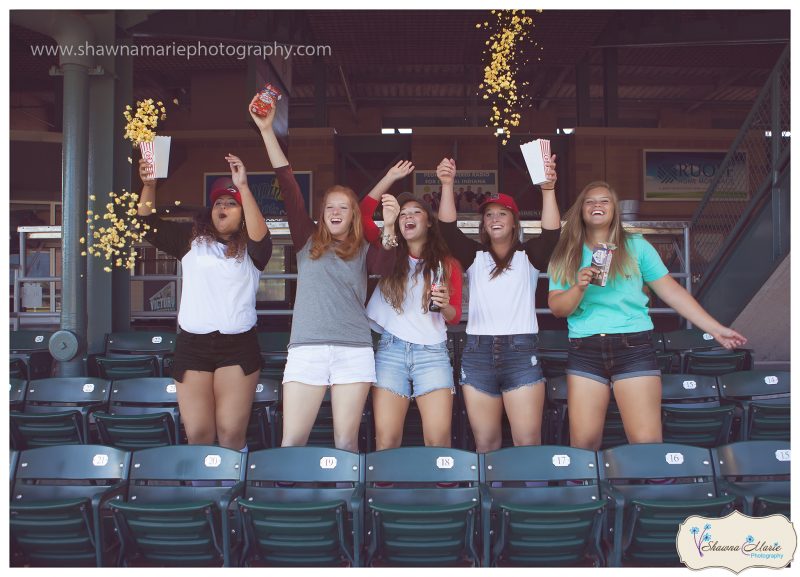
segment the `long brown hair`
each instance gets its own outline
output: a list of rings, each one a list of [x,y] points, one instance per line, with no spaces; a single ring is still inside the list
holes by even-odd
[[[336,192],[343,193],[348,197],[352,214],[352,220],[348,229],[346,238],[335,246],[335,254],[344,260],[350,260],[357,255],[362,246],[363,240],[363,229],[361,221],[361,213],[357,197],[352,189],[339,185],[334,185],[325,192],[320,209],[317,228],[313,234],[310,250],[310,259],[315,260],[321,257],[336,242],[325,224],[325,209],[329,195]]]
[[[242,261],[246,251],[248,236],[243,209],[241,217],[241,225],[237,233],[233,234],[230,239],[224,239],[218,232],[213,223],[212,216],[211,218],[213,208],[209,207],[197,214],[194,220],[190,243],[196,239],[200,239],[207,243],[220,242],[226,245],[225,258],[235,258]]]
[[[513,241],[511,249],[503,258],[500,258],[492,247],[491,240],[485,226],[484,217],[485,209],[481,217],[481,225],[479,231],[479,239],[482,244],[487,247],[494,261],[495,265],[492,270],[490,279],[494,279],[505,271],[511,267],[511,262],[517,250],[520,250],[520,244],[519,235],[521,228],[521,224],[519,215],[508,209],[513,216],[512,237]]]
[[[630,273],[638,267],[629,253],[627,243],[630,235],[623,229],[619,206],[619,200],[616,192],[606,181],[593,181],[585,186],[565,215],[565,224],[562,228],[561,236],[551,257],[548,272],[551,279],[561,284],[570,285],[575,283],[578,271],[581,267],[583,247],[586,241],[586,228],[583,218],[583,205],[589,191],[598,188],[605,188],[609,193],[614,214],[610,227],[608,243],[616,245],[608,277],[613,280],[617,275]]]
[[[444,263],[446,279],[450,277],[453,262],[449,251],[440,231],[438,220],[426,202],[414,201],[426,212],[430,226],[427,231],[427,237],[416,265],[413,276],[414,285],[421,280],[424,284],[423,295],[421,305],[423,314],[427,314],[431,296],[431,280],[433,272],[440,262]],[[379,287],[383,295],[397,313],[402,314],[408,276],[410,270],[408,245],[401,233],[399,219],[395,223],[395,231],[398,244],[394,267],[391,273],[380,280]],[[409,200],[403,206],[413,201]]]

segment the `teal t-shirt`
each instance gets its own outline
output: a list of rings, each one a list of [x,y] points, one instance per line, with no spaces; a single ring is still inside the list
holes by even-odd
[[[634,270],[625,275],[619,275],[615,278],[609,278],[605,287],[590,284],[587,288],[580,304],[568,318],[569,337],[580,338],[602,333],[612,334],[638,332],[654,329],[648,311],[648,298],[642,290],[644,282],[654,281],[668,274],[668,270],[653,246],[640,235],[630,235],[627,246],[629,253],[638,267],[638,271]],[[581,268],[591,265],[592,251],[584,244],[582,255]],[[550,279],[549,290],[566,290],[574,283],[562,284]]]

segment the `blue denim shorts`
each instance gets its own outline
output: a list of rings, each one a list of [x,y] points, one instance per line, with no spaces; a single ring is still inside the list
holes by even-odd
[[[469,385],[491,396],[499,397],[503,393],[522,387],[544,382],[544,375],[537,356],[537,334],[520,334],[499,336],[477,335],[468,335],[462,359],[460,383]]]
[[[567,364],[565,373],[585,377],[606,384],[619,380],[641,376],[660,376],[661,374],[652,341],[651,330],[633,333],[600,334],[582,338],[571,338]]]
[[[437,389],[448,389],[454,392],[453,372],[446,346],[446,341],[432,345],[423,345],[407,342],[385,331],[381,336],[375,356],[375,365],[377,378],[376,387],[388,390],[407,398],[419,397]]]

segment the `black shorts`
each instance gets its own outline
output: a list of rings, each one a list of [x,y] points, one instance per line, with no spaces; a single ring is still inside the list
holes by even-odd
[[[182,382],[185,370],[191,370],[213,372],[218,368],[237,365],[241,366],[244,374],[248,375],[261,369],[261,357],[256,328],[254,327],[248,331],[238,334],[222,334],[218,331],[205,334],[196,334],[183,330],[177,334],[175,356],[171,374],[176,382]]]
[[[652,341],[652,331],[642,331],[644,332],[597,335],[581,338],[570,338],[568,358],[566,373],[591,379],[606,384],[619,380],[641,376],[657,376],[661,374]]]

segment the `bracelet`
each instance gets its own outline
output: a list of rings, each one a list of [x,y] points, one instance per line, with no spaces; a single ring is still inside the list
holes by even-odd
[[[542,191],[551,191],[555,190],[555,187],[549,188],[540,187]]]
[[[385,232],[381,234],[381,240],[383,247],[387,249],[399,246],[398,245],[397,237],[393,234]]]

